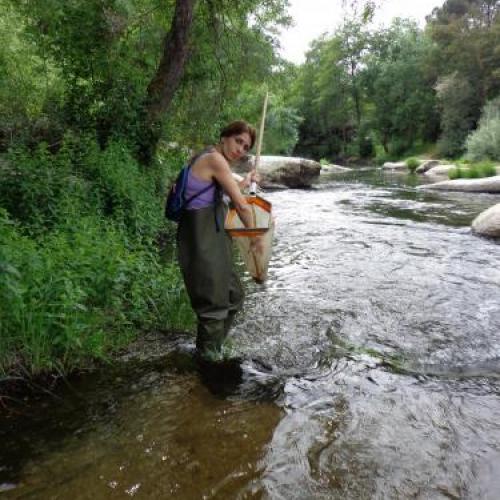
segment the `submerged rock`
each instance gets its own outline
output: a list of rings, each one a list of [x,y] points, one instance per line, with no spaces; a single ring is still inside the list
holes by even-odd
[[[500,193],[500,175],[488,177],[477,179],[462,179],[448,180],[425,185],[418,186],[418,189],[427,189],[442,190],[457,191],[470,192],[493,193]]]
[[[320,173],[321,175],[325,174],[338,173],[342,173],[347,172],[353,170],[351,168],[338,165],[334,164],[329,164],[327,165],[321,165],[321,169]]]
[[[496,238],[500,238],[500,202],[484,211],[476,217],[472,223],[472,230],[477,234],[484,236],[492,237]]]
[[[259,171],[262,178],[261,186],[265,188],[283,187],[294,188],[306,188],[311,186],[319,177],[321,169],[321,165],[317,161],[296,157],[266,156],[261,156],[260,160]],[[234,170],[238,173],[243,173],[248,171],[254,161],[254,157],[249,156],[246,160],[241,162]]]

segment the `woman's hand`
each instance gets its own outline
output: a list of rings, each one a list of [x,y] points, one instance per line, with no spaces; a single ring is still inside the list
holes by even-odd
[[[254,182],[258,184],[261,180],[261,176],[256,170],[252,170],[246,174],[245,178],[241,181],[240,186],[242,189],[251,187],[252,182]]]

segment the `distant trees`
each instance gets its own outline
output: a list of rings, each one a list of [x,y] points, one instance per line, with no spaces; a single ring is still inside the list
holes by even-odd
[[[369,144],[375,140],[386,152],[399,153],[417,141],[432,138],[436,131],[435,101],[431,78],[424,71],[429,43],[415,25],[408,22],[396,21],[391,27],[370,33],[363,25],[350,23],[329,39],[320,39],[313,45],[299,76],[301,100],[299,106],[305,120],[301,127],[301,141],[297,148],[308,149],[318,156],[338,155],[343,156],[362,156],[373,151]]]
[[[500,94],[500,52],[497,47],[500,36],[500,3],[496,0],[447,0],[441,8],[436,8],[428,19],[427,32],[437,47],[433,54],[433,62],[439,70],[437,90],[440,103],[442,133],[440,143],[440,150],[443,154],[451,156],[461,154],[464,150],[464,142],[469,132],[476,127],[482,108],[488,100]]]
[[[500,161],[500,96],[485,104],[480,120],[478,129],[471,133],[466,141],[467,157],[471,160],[482,160],[486,159]]]
[[[347,19],[331,36],[323,36],[312,44],[305,63],[299,70],[294,100],[303,118],[297,152],[320,158],[324,156],[362,156],[371,150],[370,142],[374,143],[381,155],[396,156],[439,138],[438,146],[441,154],[452,156],[464,153],[466,137],[478,124],[481,109],[487,101],[500,94],[500,52],[497,47],[500,36],[500,2],[491,0],[447,0],[441,8],[434,9],[424,30],[419,29],[413,22],[396,20],[387,28],[374,29],[370,27],[372,3],[356,17]]]

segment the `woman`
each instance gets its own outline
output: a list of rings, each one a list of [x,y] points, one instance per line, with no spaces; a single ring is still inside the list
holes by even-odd
[[[177,238],[179,261],[187,291],[198,320],[196,347],[198,353],[202,358],[212,360],[220,355],[221,348],[237,312],[241,308],[243,300],[243,292],[239,279],[232,266],[232,244],[231,239],[224,230],[225,206],[222,200],[222,191],[229,197],[246,227],[252,227],[252,218],[251,209],[240,189],[257,180],[256,171],[250,172],[239,184],[234,178],[229,163],[237,161],[253,147],[255,140],[255,130],[244,121],[236,121],[231,123],[222,130],[219,143],[206,149],[192,159],[186,191],[186,198],[202,193],[190,202],[180,219]]]

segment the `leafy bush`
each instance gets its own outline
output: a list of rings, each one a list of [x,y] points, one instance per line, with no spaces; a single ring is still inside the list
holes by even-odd
[[[472,179],[481,177],[481,173],[479,169],[475,166],[474,165],[466,169],[463,170],[463,171],[465,175],[463,176],[466,178],[470,178]]]
[[[456,179],[461,178],[465,175],[463,175],[463,171],[460,166],[457,166],[457,168],[449,170],[448,173],[448,175],[449,179],[453,180]]]
[[[405,161],[408,168],[411,172],[415,172],[416,168],[417,169],[421,162],[417,158],[413,157],[410,157]]]
[[[121,143],[113,143],[102,152],[93,141],[67,140],[60,151],[52,156],[44,145],[32,153],[25,150],[13,153],[3,168],[7,182],[0,185],[0,372],[21,366],[31,374],[55,368],[64,371],[84,364],[88,359],[104,357],[111,350],[120,346],[138,330],[150,328],[177,329],[191,327],[193,318],[176,264],[169,258],[162,258],[156,240],[161,231],[171,239],[162,214],[163,185],[161,180],[170,170],[160,165],[148,172],[142,171]]]
[[[469,135],[466,142],[467,158],[474,161],[485,159],[495,160],[500,161],[500,96],[487,104],[483,110],[478,129]]]
[[[487,177],[496,176],[497,174],[496,168],[494,164],[490,162],[483,162],[477,165],[482,174],[482,177]]]
[[[482,162],[480,163],[472,164],[467,166],[464,168],[458,165],[456,169],[453,169],[448,172],[448,176],[450,179],[467,178],[478,178],[489,177],[497,175],[495,167],[493,163],[489,162]]]

